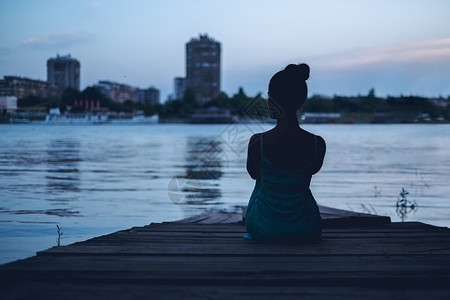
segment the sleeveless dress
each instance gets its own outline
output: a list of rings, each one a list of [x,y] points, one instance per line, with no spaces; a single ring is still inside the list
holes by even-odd
[[[286,171],[282,170],[269,161],[263,154],[263,134],[260,134],[260,149],[261,155],[260,170],[261,174],[255,185],[254,189],[251,195],[246,213],[245,224],[248,233],[243,238],[250,239],[272,241],[294,241],[298,242],[320,240],[321,234],[321,219],[318,206],[309,188],[312,175],[311,168],[316,157],[316,145],[314,151],[314,158],[310,163],[303,167],[294,171]],[[314,136],[315,144],[316,144],[316,137]]]

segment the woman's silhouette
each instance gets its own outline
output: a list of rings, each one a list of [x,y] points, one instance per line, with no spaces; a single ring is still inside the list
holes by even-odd
[[[307,96],[307,86],[306,81],[309,77],[309,66],[305,64],[294,65],[290,64],[283,70],[275,74],[270,80],[268,92],[269,98],[268,102],[270,116],[278,121],[276,126],[268,131],[253,135],[249,141],[247,163],[247,171],[256,183],[248,205],[245,222],[248,233],[245,237],[249,239],[279,241],[307,241],[320,239],[321,233],[321,219],[318,207],[309,187],[312,175],[318,172],[322,165],[326,150],[325,140],[300,128],[297,116],[297,111],[305,103]]]

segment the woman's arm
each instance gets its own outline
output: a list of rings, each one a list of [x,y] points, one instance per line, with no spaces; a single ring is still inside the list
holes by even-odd
[[[321,168],[322,167],[326,151],[326,145],[325,141],[322,137],[318,136],[316,136],[316,158],[313,164],[312,169],[312,174],[316,174]]]
[[[256,180],[260,178],[260,162],[261,158],[260,149],[260,139],[259,134],[255,134],[250,138],[248,146],[247,163],[247,170],[249,174],[252,178]]]

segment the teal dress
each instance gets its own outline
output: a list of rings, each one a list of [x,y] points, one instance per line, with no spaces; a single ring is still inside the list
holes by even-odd
[[[269,161],[263,154],[263,135],[260,133],[260,145],[261,159],[260,168],[261,176],[256,182],[254,189],[251,195],[246,213],[245,224],[248,233],[243,237],[249,239],[273,241],[303,241],[320,240],[321,234],[321,219],[318,206],[309,188],[312,175],[312,168],[316,155],[317,150],[315,145],[314,158],[310,163],[303,167],[294,171],[286,171],[282,170]]]

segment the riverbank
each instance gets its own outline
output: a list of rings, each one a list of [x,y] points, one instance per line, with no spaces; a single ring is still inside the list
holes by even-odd
[[[157,115],[145,116],[141,114],[129,113],[120,113],[109,112],[100,114],[81,113],[73,114],[64,114],[58,116],[59,124],[65,123],[75,125],[82,123],[82,119],[92,116],[105,119],[103,122],[86,122],[93,124],[115,123],[120,122],[156,124],[201,124],[205,125],[222,124],[233,124],[237,123],[248,124],[252,124],[257,123],[261,125],[268,124],[272,125],[276,124],[276,120],[266,117],[239,116],[230,114],[204,114],[198,113],[194,114],[189,118],[183,118],[169,117],[161,118]],[[411,112],[363,113],[362,112],[324,113],[308,113],[303,113],[298,116],[300,124],[450,124],[450,121],[443,118],[432,118],[427,114]],[[17,113],[15,114],[6,114],[0,115],[0,124],[38,124],[49,123],[54,124],[57,122],[48,122],[50,114],[34,113]],[[60,122],[65,119],[66,122]]]
[[[450,291],[448,284],[450,277],[450,230],[417,222],[391,223],[387,221],[363,223],[364,216],[338,216],[333,223],[328,223],[323,230],[323,239],[320,243],[308,244],[265,244],[243,239],[245,228],[240,220],[242,215],[215,214],[177,222],[155,223],[142,227],[136,227],[64,247],[56,247],[40,252],[35,257],[0,266],[0,296],[4,299],[30,298],[39,299],[59,298],[70,299],[131,299],[147,297],[151,295],[152,299],[196,299],[301,298],[338,299],[361,298],[367,299],[392,298],[422,299],[428,297],[435,299],[445,299]]]

